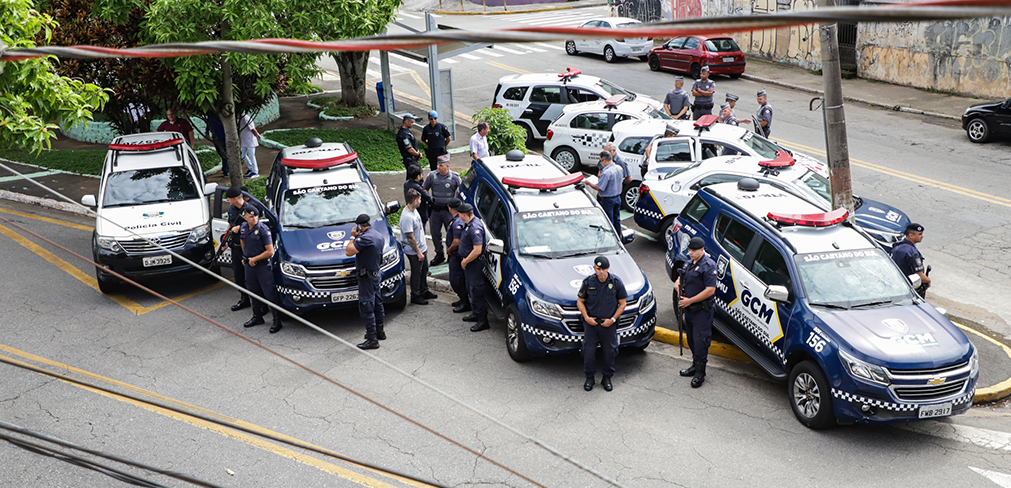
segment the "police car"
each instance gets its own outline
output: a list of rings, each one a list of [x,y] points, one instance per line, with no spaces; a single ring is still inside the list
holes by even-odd
[[[774,378],[787,379],[787,394],[798,421],[811,428],[824,428],[839,423],[878,423],[949,416],[962,413],[971,408],[979,372],[977,351],[962,332],[914,291],[920,279],[903,276],[884,250],[858,228],[848,224],[846,209],[827,211],[791,193],[750,179],[705,186],[692,198],[666,234],[666,266],[672,280],[688,257],[687,246],[692,236],[704,238],[706,252],[716,263],[718,283],[714,299],[717,312],[714,326]]]
[[[612,137],[612,127],[620,121],[650,119],[671,120],[669,116],[644,103],[637,101],[627,101],[625,95],[615,95],[603,101],[588,102],[569,105],[564,107],[561,114],[550,124],[547,133],[547,139],[544,143],[544,153],[549,155],[566,170],[573,172],[579,170],[582,165],[596,166],[604,146]]]
[[[662,105],[659,101],[637,93],[632,92],[604,79],[589,75],[583,75],[579,69],[570,68],[561,73],[544,73],[509,75],[501,78],[493,96],[492,108],[503,108],[509,111],[515,123],[525,128],[527,132],[527,145],[531,144],[535,139],[545,139],[547,135],[548,125],[559,115],[565,105],[606,99],[615,95],[625,95],[628,101],[637,100],[651,106],[656,110],[662,110]]]
[[[513,151],[503,156],[496,156],[473,162],[463,181],[461,199],[473,205],[476,215],[483,220],[487,232],[484,259],[484,274],[490,284],[488,301],[492,311],[506,322],[506,344],[509,355],[518,362],[537,356],[578,352],[582,339],[583,329],[576,295],[583,279],[593,273],[592,260],[600,254],[609,258],[611,272],[621,278],[628,292],[627,305],[617,324],[620,346],[644,349],[653,337],[656,315],[654,295],[649,281],[624,247],[600,207],[584,188],[582,173],[571,174],[547,157]],[[625,231],[626,237],[633,236],[632,231]]]
[[[749,177],[795,193],[826,211],[831,208],[831,195],[827,167],[796,161],[784,154],[780,159],[774,160],[744,156],[724,156],[704,160],[668,173],[657,180],[644,182],[640,187],[641,198],[638,202],[634,213],[635,222],[641,227],[657,233],[670,226],[673,219],[700,188],[718,183],[733,182]],[[854,196],[856,207],[855,220],[860,227],[887,248],[903,238],[903,232],[910,220],[902,211],[881,202]]]
[[[175,132],[155,132],[127,135],[116,138],[109,146],[103,167],[98,195],[86,195],[81,199],[84,205],[96,207],[97,217],[92,239],[94,261],[99,264],[96,277],[101,291],[108,294],[116,290],[119,280],[106,271],[111,270],[130,278],[158,276],[191,270],[191,266],[168,253],[163,248],[173,251],[205,267],[213,264],[213,246],[210,229],[210,217],[206,195],[214,192],[215,184],[206,182],[198,160],[181,135]]]
[[[399,309],[406,305],[405,266],[401,248],[394,236],[385,216],[400,210],[397,202],[382,204],[371,179],[357,155],[346,143],[324,143],[313,137],[304,145],[286,148],[280,151],[273,164],[267,180],[265,202],[253,202],[264,210],[275,241],[275,251],[272,262],[278,294],[285,309],[302,312],[332,307],[356,306],[358,298],[357,274],[354,257],[345,256],[345,251],[357,216],[365,212],[371,217],[373,225],[385,239],[381,269],[380,292],[385,302]],[[216,236],[225,233],[228,221],[216,218],[213,223]],[[220,188],[215,202],[215,215],[223,215],[222,192]],[[223,256],[226,261],[235,257]]]

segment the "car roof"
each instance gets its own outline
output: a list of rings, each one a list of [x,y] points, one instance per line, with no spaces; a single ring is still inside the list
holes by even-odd
[[[749,129],[738,126],[720,123],[714,123],[707,129],[701,129],[701,137],[708,136],[715,139],[724,140],[739,140]],[[694,127],[694,121],[687,120],[687,121],[678,120],[673,122],[679,131],[679,136],[695,136],[700,134],[699,128]]]
[[[718,170],[724,170],[739,173],[758,174],[762,168],[758,163],[769,160],[764,158],[749,156],[737,156],[719,156],[702,160],[699,164],[683,174],[691,173],[692,175]],[[792,164],[794,165],[774,168],[780,178],[785,180],[794,178],[806,173],[810,168],[797,164]]]
[[[168,167],[183,166],[189,152],[185,150],[186,142],[181,142],[177,145],[158,149],[131,151],[133,150],[118,150],[110,148],[108,153],[114,153],[115,166],[111,169],[116,172]],[[137,146],[161,143],[177,139],[185,140],[183,135],[177,132],[150,132],[146,133],[130,134],[116,137],[109,145],[118,145]],[[180,156],[179,149],[183,149]]]
[[[297,168],[287,167],[287,189],[311,188],[320,186],[351,183],[363,181],[356,166],[351,164],[341,164],[325,169]],[[304,145],[288,147],[281,150],[278,158],[289,160],[314,161],[323,160],[351,154],[351,149],[346,143],[325,143],[317,147],[308,147]]]
[[[498,186],[503,187],[502,178],[522,178],[529,179],[565,177],[571,175],[547,156],[530,154],[526,154],[522,160],[514,161],[508,160],[505,155],[488,157],[481,160],[485,169],[495,178],[495,182]],[[580,208],[592,206],[592,202],[587,194],[574,184],[549,191],[542,191],[537,189],[519,188],[513,188],[510,193],[518,211],[546,210],[560,208]]]
[[[643,23],[638,20],[633,18],[623,17],[600,17],[587,20],[586,22],[593,21],[606,21],[610,23]]]
[[[648,112],[652,107],[644,102],[636,100],[625,100],[618,104],[616,108],[612,109],[607,108],[606,100],[595,100],[597,101],[582,102],[565,105],[562,110],[566,115],[577,112],[582,112],[592,110],[596,111],[605,110],[612,110],[616,112],[635,113],[639,113]]]
[[[556,82],[561,85],[563,79],[556,73],[529,73],[523,74],[508,75],[500,78],[499,83],[504,84],[508,83],[512,84],[521,83],[551,83]],[[568,84],[577,84],[594,85],[601,79],[598,77],[581,73],[570,77]]]
[[[663,135],[667,124],[674,121],[655,119],[639,119],[637,120],[627,120],[616,123],[612,128],[612,133],[616,141],[620,141],[630,136],[644,136]]]

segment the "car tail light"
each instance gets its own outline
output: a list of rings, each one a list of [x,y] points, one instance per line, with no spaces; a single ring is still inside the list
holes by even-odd
[[[546,138],[549,142],[552,139],[553,135],[553,130],[548,129],[550,130],[547,131]]]
[[[618,42],[625,42],[625,39],[623,38],[616,38],[615,40]]]
[[[675,220],[670,229],[671,234],[676,234],[681,228],[682,227],[682,223],[678,220],[675,219]]]
[[[645,194],[649,192],[650,190],[648,186],[644,183],[643,182],[640,186],[639,190],[640,196]]]
[[[503,108],[501,104],[494,104],[493,103],[492,108]]]

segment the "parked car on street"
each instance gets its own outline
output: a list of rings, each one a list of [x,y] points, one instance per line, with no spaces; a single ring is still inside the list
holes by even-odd
[[[962,117],[962,126],[971,141],[977,143],[987,142],[995,137],[1011,137],[1011,98],[1000,101],[975,104],[966,109]]]
[[[636,56],[643,61],[647,61],[647,54],[653,46],[652,37],[643,37],[635,38],[617,37],[613,39],[586,39],[566,40],[565,47],[567,54],[574,55],[583,52],[603,55],[604,59],[609,63],[613,63],[620,57],[626,57]],[[583,24],[579,28],[603,28],[621,29],[642,24],[639,20],[630,18],[618,17],[606,17],[608,18],[593,19]]]
[[[739,78],[745,71],[746,62],[744,53],[732,38],[721,36],[717,37],[695,36],[675,38],[651,50],[648,56],[648,64],[652,71],[671,70],[689,73],[695,79],[700,78],[702,66],[709,66],[711,74],[720,74],[727,75],[733,78]]]

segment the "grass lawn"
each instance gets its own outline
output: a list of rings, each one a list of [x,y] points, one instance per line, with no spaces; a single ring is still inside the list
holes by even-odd
[[[0,156],[8,160],[26,163],[50,169],[58,170],[87,175],[100,175],[107,151],[103,150],[45,150],[38,153],[18,150],[9,150]],[[212,150],[196,154],[204,172],[208,170],[221,162],[220,157]]]
[[[265,188],[267,177],[261,177],[251,180],[245,181],[245,185],[248,189],[250,194],[262,202],[265,198]]]
[[[368,171],[400,171],[404,168],[400,154],[397,146],[395,134],[387,131],[366,129],[348,129],[344,130],[328,129],[296,129],[280,131],[268,131],[266,137],[287,146],[295,146],[302,145],[308,139],[312,137],[320,138],[324,142],[330,142],[334,143],[345,142],[349,144],[353,150],[357,152]],[[419,142],[419,150],[423,152],[423,144]]]
[[[367,105],[361,106],[349,106],[343,102],[341,97],[315,97],[308,100],[313,104],[322,107],[325,115],[333,117],[343,117],[366,118],[375,116],[376,112],[375,108]]]

